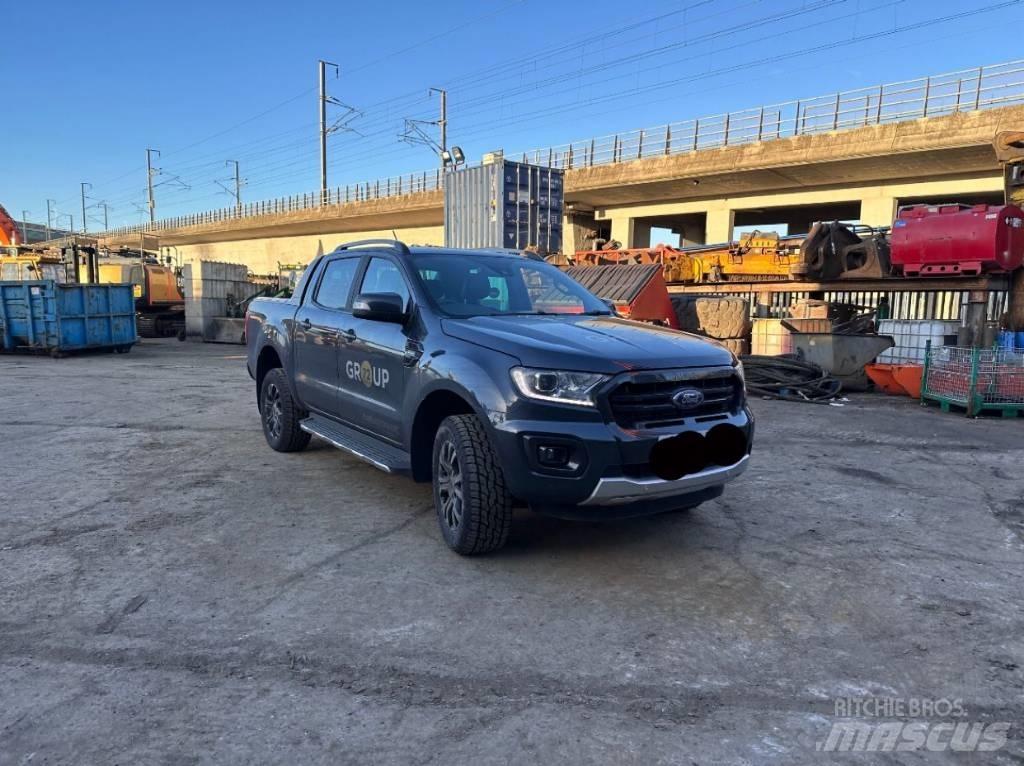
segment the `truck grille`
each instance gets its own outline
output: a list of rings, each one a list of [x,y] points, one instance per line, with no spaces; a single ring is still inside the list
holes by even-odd
[[[742,403],[742,385],[737,375],[725,373],[719,376],[678,380],[647,382],[628,381],[621,384],[610,393],[609,402],[615,422],[622,427],[631,429],[661,427],[683,422],[687,418],[721,415],[735,411]],[[698,389],[704,396],[703,402],[697,406],[682,410],[673,403],[672,398],[681,389]]]

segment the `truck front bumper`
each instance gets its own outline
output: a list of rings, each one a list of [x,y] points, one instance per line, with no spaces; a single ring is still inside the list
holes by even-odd
[[[491,432],[508,488],[513,495],[539,513],[566,518],[615,518],[649,514],[696,505],[720,495],[725,484],[737,478],[747,469],[754,430],[753,416],[744,406],[738,412],[711,421],[693,422],[653,431],[628,431],[610,423],[590,421],[506,420],[499,417],[491,417]],[[730,465],[710,464],[677,478],[658,478],[651,464],[652,449],[661,441],[683,434],[705,435],[719,424],[738,428],[745,440],[745,453]],[[536,451],[545,444],[564,446],[572,452],[574,468],[559,470],[539,465]]]
[[[650,500],[657,500],[682,495],[689,495],[708,488],[722,485],[740,476],[747,468],[750,457],[746,454],[734,465],[723,467],[717,466],[673,480],[655,478],[607,477],[600,478],[590,496],[578,505],[584,506],[593,505],[618,505]]]

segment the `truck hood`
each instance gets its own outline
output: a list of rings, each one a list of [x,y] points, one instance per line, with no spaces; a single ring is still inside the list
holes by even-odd
[[[445,333],[455,338],[517,357],[525,366],[612,374],[632,369],[657,369],[730,365],[734,357],[725,347],[708,339],[675,330],[609,316],[532,315],[528,316],[483,316],[461,319],[444,319],[442,325]]]

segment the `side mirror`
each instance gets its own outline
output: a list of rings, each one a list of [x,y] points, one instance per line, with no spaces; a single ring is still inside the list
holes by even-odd
[[[357,318],[403,324],[406,318],[405,302],[401,296],[396,293],[362,293],[355,298],[352,308],[353,316]]]

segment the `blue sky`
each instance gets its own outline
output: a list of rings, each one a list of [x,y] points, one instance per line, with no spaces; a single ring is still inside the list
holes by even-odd
[[[754,106],[1011,60],[1024,54],[1011,32],[1024,22],[1024,2],[1009,0],[682,0],[634,3],[519,0],[363,3],[292,2],[256,13],[252,2],[85,3],[60,1],[8,4],[0,60],[5,106],[0,125],[0,202],[16,217],[45,222],[47,198],[56,200],[55,211],[81,227],[79,181],[89,181],[90,229],[101,228],[100,200],[108,201],[111,226],[142,221],[145,198],[145,148],[158,148],[157,218],[231,205],[228,159],[241,161],[245,202],[310,191],[318,186],[316,60],[321,57],[340,64],[340,78],[329,80],[330,94],[359,111],[330,140],[331,186],[433,168],[437,159],[429,148],[400,142],[404,117],[433,119],[437,109],[428,87],[449,89],[449,143],[462,146],[471,160],[496,147],[512,152]],[[936,24],[935,19],[955,14],[971,14]],[[347,112],[332,107],[332,119]]]

